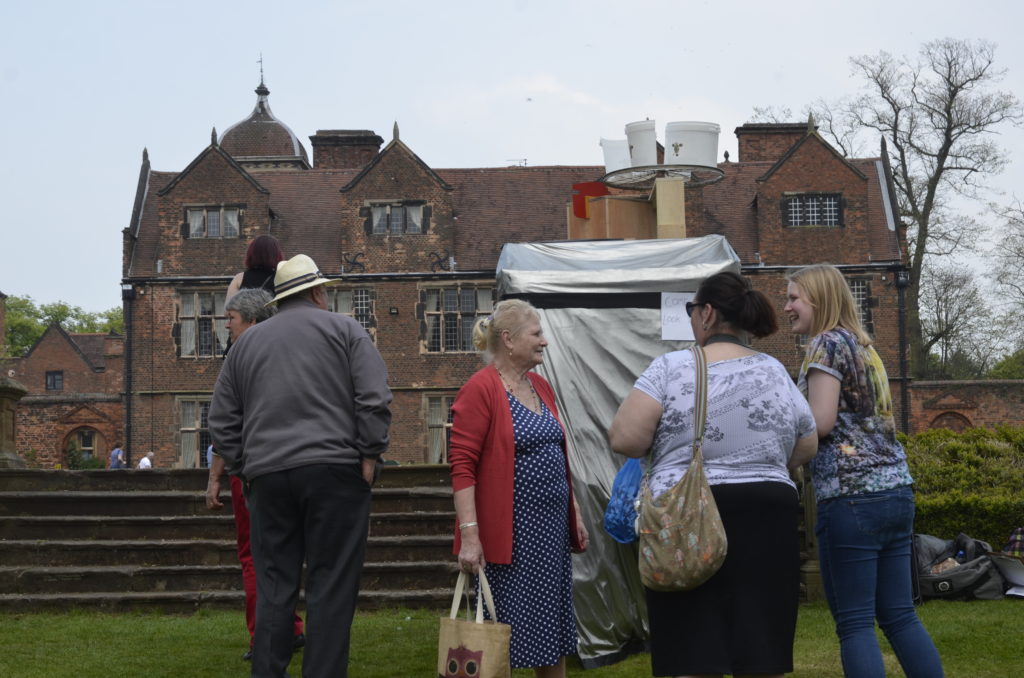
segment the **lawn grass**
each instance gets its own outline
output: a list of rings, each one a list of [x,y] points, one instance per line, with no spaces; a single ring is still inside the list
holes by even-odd
[[[220,678],[248,675],[248,665],[239,658],[247,647],[242,613],[204,610],[189,616],[142,613],[112,614],[78,611],[67,613],[0,613],[0,676],[7,678]],[[1024,600],[1011,600],[963,603],[931,601],[918,610],[941,653],[948,678],[1008,678],[1024,675]],[[434,678],[438,611],[402,609],[359,613],[354,625],[350,675],[354,678]],[[824,603],[801,605],[795,650],[795,678],[841,678],[842,672],[831,618]],[[648,656],[639,654],[612,666],[589,670],[570,668],[569,676],[593,678],[634,678],[650,675]],[[890,649],[882,640],[889,675],[902,675]],[[299,654],[290,669],[295,678],[301,675]],[[513,671],[513,678],[529,678],[531,671]]]

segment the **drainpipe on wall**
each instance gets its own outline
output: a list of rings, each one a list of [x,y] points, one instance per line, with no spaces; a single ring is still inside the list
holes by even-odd
[[[132,373],[132,357],[133,335],[132,319],[133,315],[132,303],[136,294],[134,286],[130,283],[123,283],[121,287],[122,293],[125,337],[124,356],[124,401],[125,405],[124,440],[126,455],[126,461],[128,468],[133,468],[132,457],[133,450],[132,433]]]
[[[899,366],[901,382],[901,429],[905,435],[910,435],[909,416],[909,386],[906,326],[906,302],[905,298],[906,290],[910,283],[910,272],[904,265],[893,270],[898,296],[899,357],[900,355]]]

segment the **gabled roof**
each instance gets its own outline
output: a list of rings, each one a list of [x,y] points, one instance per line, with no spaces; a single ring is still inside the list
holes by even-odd
[[[59,339],[68,343],[87,366],[94,372],[105,368],[105,362],[103,352],[103,338],[108,335],[101,333],[79,333],[71,334],[67,332],[57,323],[51,323],[40,337],[24,355],[23,359],[29,359],[48,336],[55,334]],[[98,338],[100,342],[97,346],[94,338]]]
[[[176,175],[172,181],[171,181],[157,192],[161,197],[169,192],[210,154],[216,154],[220,156],[246,180],[261,192],[266,193],[266,189],[229,154],[216,144],[211,144],[204,149],[186,168]]]
[[[822,145],[831,152],[833,156],[846,166],[854,173],[864,180],[868,178],[848,160],[837,151],[832,145],[828,143],[815,131],[810,131],[790,147],[771,167],[763,176],[759,178],[759,181],[766,181],[781,167],[788,162],[791,157],[806,143],[811,139]]]
[[[447,183],[415,153],[399,139],[395,138],[383,149],[346,185],[340,190],[344,192],[351,191],[366,176],[389,154],[399,150],[403,151],[415,161],[426,174],[436,180],[441,187],[446,190],[453,190]]]

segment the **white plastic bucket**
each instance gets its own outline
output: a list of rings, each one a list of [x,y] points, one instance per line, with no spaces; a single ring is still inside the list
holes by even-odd
[[[680,164],[717,167],[718,140],[721,126],[712,122],[689,121],[666,123],[664,164],[669,165]]]
[[[602,138],[600,142],[603,152],[606,173],[610,173],[622,169],[629,168],[631,164],[629,148],[629,142],[625,139],[606,139]]]
[[[657,155],[655,121],[650,120],[627,123],[625,129],[633,167],[657,165]]]

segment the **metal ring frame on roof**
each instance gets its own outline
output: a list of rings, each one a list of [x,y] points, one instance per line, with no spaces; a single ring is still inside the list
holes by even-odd
[[[602,183],[620,189],[644,191],[653,189],[656,178],[678,177],[685,179],[688,187],[699,187],[715,183],[724,179],[724,171],[716,167],[699,165],[655,165],[624,168],[609,173],[600,179]]]

